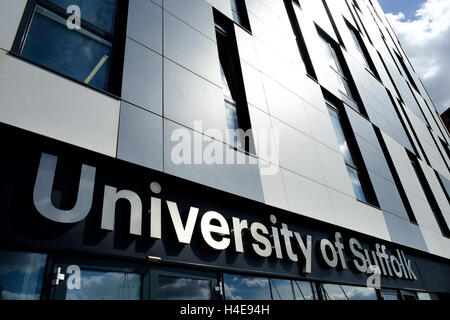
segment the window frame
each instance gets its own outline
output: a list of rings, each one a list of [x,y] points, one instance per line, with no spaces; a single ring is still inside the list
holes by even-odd
[[[214,12],[215,29],[217,41],[217,47],[220,67],[223,71],[227,81],[230,90],[231,98],[224,94],[224,109],[227,104],[235,107],[236,111],[236,116],[238,124],[238,128],[246,132],[252,129],[248,104],[240,59],[234,27],[233,21],[215,9]],[[239,144],[230,146],[237,151],[243,152],[249,155],[256,155],[256,150],[253,135],[252,133],[248,138],[248,142],[245,136],[239,135]],[[226,61],[230,65],[224,66],[221,64]]]
[[[349,80],[345,74],[343,69],[339,58],[334,47],[330,41],[326,38],[321,35],[320,36],[321,40],[323,44],[323,47],[327,46],[330,53],[333,58],[336,65],[337,71],[330,63],[329,65],[330,69],[341,78],[344,86],[347,92],[343,92],[338,88],[339,92],[340,92],[352,100],[354,100],[353,93],[350,87]]]
[[[247,8],[245,2],[245,0],[230,0],[230,3],[232,15],[232,20],[238,25],[250,33],[252,32]],[[235,17],[236,14],[238,18],[239,16],[239,22]],[[236,7],[235,11],[232,7]],[[234,6],[233,5],[234,2]]]
[[[32,59],[30,59],[22,55],[22,51],[28,36],[33,18],[36,13],[37,7],[41,7],[63,19],[68,19],[71,15],[57,5],[48,0],[28,0],[11,49],[9,53],[13,56],[59,76],[113,97],[118,99],[121,95],[123,71],[125,52],[126,34],[128,15],[128,8],[129,0],[118,0],[115,15],[114,27],[112,33],[105,31],[81,18],[81,29],[74,32],[87,32],[111,44],[111,54],[109,68],[107,76],[107,84],[105,89],[102,89],[74,78],[69,75],[45,65]]]
[[[346,167],[349,167],[357,172],[358,174],[360,185],[365,197],[365,201],[357,197],[355,192],[355,196],[358,201],[373,207],[379,208],[380,206],[366,167],[357,142],[350,127],[350,123],[344,110],[341,109],[333,100],[331,94],[325,93],[325,101],[328,110],[335,112],[340,124],[343,133],[348,146],[349,152],[353,162],[353,164],[347,162],[343,156]],[[334,125],[332,130],[335,132]]]

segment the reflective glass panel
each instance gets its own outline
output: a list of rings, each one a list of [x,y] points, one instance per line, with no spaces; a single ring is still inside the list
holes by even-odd
[[[439,297],[435,294],[421,292],[417,292],[418,299],[421,300],[439,300]]]
[[[39,300],[40,298],[45,268],[47,259],[47,255],[42,254],[0,250],[0,300]]]
[[[85,30],[72,31],[67,28],[65,24],[65,20],[45,9],[37,7],[30,26],[21,54],[22,56],[42,65],[66,75],[79,81],[84,82],[102,90],[106,90],[111,54],[111,44]]]
[[[158,300],[211,300],[211,281],[204,279],[194,279],[173,277],[163,276],[158,276]]]
[[[292,282],[291,280],[271,279],[270,280],[271,288],[272,290],[273,300],[295,300],[294,297]]]
[[[333,70],[335,72],[333,72],[335,80],[338,90],[347,95],[349,95],[349,90],[348,92],[347,87],[344,80],[341,75]]]
[[[109,33],[113,33],[114,29],[116,12],[117,6],[117,0],[49,0],[66,11],[68,7],[72,5],[76,5],[80,7],[81,13],[81,18],[91,24]]]
[[[269,284],[269,280],[266,278],[250,277],[227,274],[224,275],[225,296],[226,300],[271,300],[271,294]]]
[[[329,113],[331,120],[336,136],[338,140],[340,150],[342,155],[343,155],[345,162],[354,166],[355,166],[350,152],[344,132],[341,125],[339,117],[337,112],[329,108]]]
[[[375,289],[371,288],[341,285],[331,284],[322,284],[321,286],[323,295],[325,300],[378,300]]]
[[[330,284],[321,284],[321,288],[324,299],[325,300],[349,300],[349,299],[346,295],[345,290],[344,292],[340,285]]]
[[[352,38],[360,56],[360,59],[363,64],[367,67],[368,67],[368,64],[362,48],[358,38],[354,30],[350,28],[350,32],[352,36]]]
[[[99,271],[95,270],[81,269],[81,289],[67,289],[66,296],[66,300],[137,300],[141,299],[141,275],[132,273]]]
[[[336,71],[340,71],[340,70],[335,59],[334,53],[332,48],[328,42],[325,39],[321,38],[321,41],[324,53],[327,60],[328,65]]]
[[[224,96],[228,98],[230,100],[234,101],[230,88],[227,77],[226,76],[223,68],[222,63],[220,63],[220,67],[222,82],[222,89]]]
[[[348,286],[343,285],[342,288],[345,292],[349,300],[378,300],[377,293],[376,295],[376,290],[373,288],[364,287]]]
[[[295,296],[295,300],[316,300],[318,299],[317,295],[316,290],[313,283],[301,281],[293,281],[294,292]]]
[[[239,126],[236,106],[226,100],[225,101],[226,112],[227,118],[227,127],[229,134],[229,138],[230,142],[234,147],[239,148],[242,146],[241,141],[238,130]]]
[[[397,291],[391,290],[382,290],[381,293],[383,300],[400,300],[399,293]]]
[[[353,168],[349,166],[347,166],[347,168],[352,186],[356,197],[359,201],[367,202],[367,200],[363,189],[361,184],[360,177],[358,171]]]

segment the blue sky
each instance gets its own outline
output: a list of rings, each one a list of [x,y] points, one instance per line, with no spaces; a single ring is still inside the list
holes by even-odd
[[[450,0],[378,0],[404,48],[417,72],[423,81],[437,109],[441,113],[450,107],[450,91],[448,88],[450,81],[450,61]]]
[[[424,1],[422,0],[379,0],[379,2],[386,14],[387,13],[394,13],[403,12],[407,18],[414,18],[415,13],[416,11]]]

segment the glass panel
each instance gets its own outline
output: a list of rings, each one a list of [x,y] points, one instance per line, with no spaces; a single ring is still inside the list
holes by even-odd
[[[210,280],[202,279],[193,279],[173,277],[163,276],[158,276],[158,300],[212,300],[211,292],[212,288]]]
[[[226,300],[271,300],[271,296],[269,284],[269,280],[267,278],[249,277],[228,274],[224,274],[225,296]]]
[[[233,11],[238,11],[238,9],[237,0],[230,0],[231,8]]]
[[[239,148],[242,146],[240,137],[238,133],[239,126],[237,113],[237,109],[235,105],[225,100],[226,111],[227,119],[227,128],[229,131],[229,138],[230,142],[234,147]]]
[[[295,300],[294,295],[293,289],[292,282],[291,280],[271,279],[270,278],[270,282],[273,296],[273,300]]]
[[[316,290],[313,283],[301,281],[293,281],[295,300],[318,300]]]
[[[42,254],[0,250],[0,300],[39,300],[40,298],[46,262],[47,260],[47,255]]]
[[[224,71],[222,64],[222,62],[220,63],[220,67],[222,82],[222,89],[224,96],[225,96],[231,100],[235,101],[234,100],[231,92],[229,83]]]
[[[91,24],[96,26],[109,33],[113,33],[114,29],[115,20],[117,5],[117,0],[53,0],[49,0],[66,11],[69,6],[74,5],[78,5],[81,10],[81,18]]]
[[[141,275],[132,273],[99,271],[95,270],[81,269],[81,289],[67,289],[66,296],[66,300],[137,300],[141,299]]]
[[[340,74],[339,74],[333,70],[335,72],[333,72],[335,79],[336,84],[338,88],[338,90],[347,95],[349,95],[349,91],[347,90],[347,86],[345,81]]]
[[[367,202],[367,200],[363,189],[361,184],[359,172],[351,167],[347,166],[347,168],[353,188],[356,198],[361,201],[366,202]]]
[[[360,56],[360,59],[363,64],[367,67],[368,67],[368,64],[362,48],[358,38],[355,31],[352,29],[350,29],[350,32],[356,48],[357,49]]]
[[[329,113],[336,136],[337,137],[341,152],[344,157],[345,162],[354,166],[356,166],[353,161],[344,133],[344,132],[341,125],[339,117],[337,112],[331,109],[329,109]]]
[[[432,300],[431,297],[432,296],[428,293],[426,293],[418,292],[417,295],[418,295],[418,299],[421,300]]]
[[[233,22],[234,21],[240,25],[244,24],[242,22],[242,20],[240,14],[236,11],[232,11],[233,18]]]
[[[349,300],[378,300],[377,293],[376,295],[376,290],[373,288],[363,287],[347,286],[343,285],[342,288],[345,292]]]
[[[383,300],[400,300],[398,292],[393,290],[382,290],[381,293]]]
[[[417,292],[418,300],[439,300],[439,299],[438,295],[434,294],[421,292]]]
[[[321,288],[324,299],[325,300],[349,300],[349,299],[346,295],[345,290],[344,292],[340,285],[330,284],[321,284]]]
[[[416,292],[412,291],[406,291],[402,290],[401,293],[401,294],[403,298],[403,300],[418,300],[418,298]]]
[[[338,71],[340,70],[335,59],[334,53],[332,48],[329,43],[325,39],[321,38],[322,42],[323,51],[324,51],[327,61],[328,65],[335,70]]]
[[[65,25],[65,20],[40,7],[37,7],[21,54],[25,57],[49,68],[62,73],[75,79],[89,84],[100,89],[106,89],[111,52],[111,45],[102,39],[95,36],[84,30],[76,31],[69,30]]]
[[[363,287],[350,286],[330,284],[322,284],[321,286],[323,294],[325,300],[378,300],[375,289],[371,288]]]

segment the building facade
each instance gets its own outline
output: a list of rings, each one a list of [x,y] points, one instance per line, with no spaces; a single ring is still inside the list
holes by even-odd
[[[450,109],[448,109],[443,113],[441,115],[441,119],[443,120],[444,124],[448,131],[450,128]]]
[[[0,4],[0,123],[3,144],[0,171],[0,299],[232,299],[255,300],[381,299],[445,299],[450,293],[450,135],[376,0],[3,0]]]

